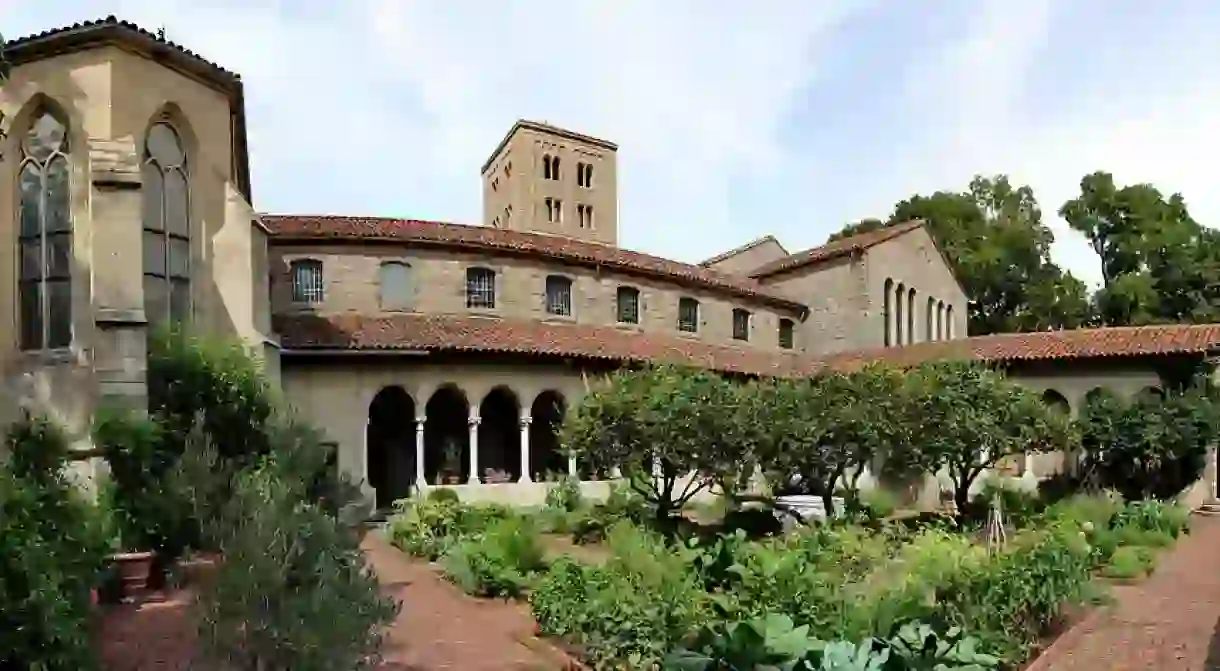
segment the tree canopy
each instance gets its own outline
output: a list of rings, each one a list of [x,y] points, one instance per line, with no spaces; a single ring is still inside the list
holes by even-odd
[[[930,195],[917,194],[897,203],[887,219],[865,219],[844,227],[832,240],[922,218],[962,284],[969,301],[968,330],[971,335],[1033,331],[1099,325],[1138,325],[1154,323],[1196,323],[1220,321],[1220,233],[1193,220],[1180,193],[1166,197],[1149,183],[1118,187],[1110,173],[1096,172],[1082,178],[1079,195],[1063,204],[1057,212],[1070,226],[1088,240],[1102,267],[1103,284],[1092,296],[1085,284],[1051,260],[1050,249],[1056,237],[1043,220],[1042,210],[1030,186],[1012,184],[1006,175],[975,176],[964,191],[938,191]]]

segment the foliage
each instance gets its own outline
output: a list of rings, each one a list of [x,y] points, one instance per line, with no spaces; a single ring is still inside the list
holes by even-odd
[[[128,550],[154,550],[172,560],[193,540],[192,528],[183,520],[184,515],[174,491],[167,486],[166,478],[179,456],[165,451],[160,425],[133,412],[102,408],[95,417],[92,431],[95,444],[102,449],[109,468],[113,484],[113,502],[119,522],[122,541]]]
[[[466,538],[485,533],[495,523],[513,516],[512,511],[506,507],[492,504],[482,505],[468,505],[459,501],[444,499],[433,500],[429,498],[421,501],[407,499],[395,503],[398,509],[390,521],[388,528],[391,542],[409,554],[435,561]]]
[[[1099,321],[1105,325],[1136,325],[1154,323],[1207,323],[1220,321],[1220,235],[1196,222],[1191,216],[1181,193],[1166,197],[1150,183],[1118,187],[1110,173],[1096,172],[1082,177],[1079,196],[1064,203],[1059,213],[1071,227],[1085,236],[1101,262],[1103,285],[1095,297]]]
[[[446,488],[435,488],[428,491],[427,497],[427,501],[438,502],[456,503],[460,502],[460,497],[454,490]]]
[[[323,671],[375,667],[384,629],[398,613],[395,601],[382,596],[375,576],[365,563],[356,534],[318,506],[303,499],[311,483],[291,466],[272,458],[237,474],[229,503],[211,526],[224,558],[216,574],[200,593],[202,652],[210,661],[237,670],[294,669]]]
[[[976,651],[976,641],[955,628],[939,634],[926,624],[911,622],[901,627],[891,639],[870,638],[858,644],[842,641],[827,643],[811,637],[807,625],[795,626],[791,618],[781,614],[771,614],[761,618],[707,627],[697,635],[690,650],[680,650],[667,657],[664,668],[676,671],[752,671],[764,669],[780,671],[903,671],[925,669],[941,671],[982,671],[999,668],[1000,659]]]
[[[529,517],[513,516],[495,521],[483,534],[466,538],[450,548],[442,558],[445,575],[468,593],[477,596],[501,596],[514,597],[522,595],[531,584],[535,574],[545,566],[543,546],[537,529]]]
[[[1006,521],[1017,526],[1024,526],[1035,519],[1045,508],[1045,502],[1036,490],[1025,489],[1008,483],[1001,479],[988,479],[972,499],[971,508],[977,511],[989,510],[992,501],[998,498]]]
[[[97,584],[107,547],[103,520],[63,473],[67,442],[54,425],[41,418],[27,418],[12,425],[6,438],[10,456],[0,471],[0,669],[39,669],[47,671],[86,669],[95,667],[90,641],[90,589]]]
[[[585,503],[580,487],[580,483],[578,479],[570,475],[564,474],[547,492],[545,499],[545,504],[548,508],[565,512],[574,512],[584,507]]]
[[[730,487],[749,476],[757,418],[743,408],[741,387],[713,372],[662,366],[616,373],[607,383],[586,395],[579,406],[566,416],[560,438],[566,452],[572,454],[595,470],[621,469],[631,486],[648,501],[660,523],[669,524],[671,516],[700,492],[717,483]]]
[[[222,460],[235,460],[237,468],[253,463],[271,450],[272,423],[275,415],[276,401],[257,361],[242,344],[188,336],[181,330],[159,329],[153,332],[149,348],[148,381],[150,414],[161,425],[169,451],[175,454],[183,453],[187,436],[199,420]]]
[[[642,525],[655,517],[645,498],[629,485],[621,483],[612,483],[606,500],[574,514],[575,520],[571,524],[572,541],[577,544],[586,544],[604,541],[610,529],[623,520]]]
[[[893,460],[916,466],[913,470],[936,472],[943,466],[952,482],[954,499],[959,511],[966,511],[970,502],[969,489],[977,478],[1004,458],[1016,455],[1064,450],[1074,443],[1068,420],[1044,404],[1034,392],[980,365],[967,362],[937,362],[923,365],[909,376],[909,394],[920,423],[921,439],[901,453],[892,455]]]
[[[1171,392],[1163,399],[1153,395],[1142,395],[1128,403],[1109,393],[1098,393],[1089,399],[1078,421],[1086,455],[1085,468],[1096,476],[1102,486],[1116,489],[1127,499],[1172,498],[1199,479],[1206,464],[1207,451],[1215,441],[1220,428],[1220,405],[1204,390],[1196,387],[1179,392]]]
[[[1116,548],[1112,554],[1108,564],[1102,568],[1101,574],[1110,578],[1125,580],[1140,578],[1145,576],[1151,572],[1155,563],[1155,555],[1149,548],[1141,546],[1122,546]]]

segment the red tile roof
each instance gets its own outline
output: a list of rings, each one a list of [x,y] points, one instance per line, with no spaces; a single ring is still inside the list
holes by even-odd
[[[708,267],[727,259],[738,255],[764,244],[771,242],[775,243],[779,247],[783,254],[788,255],[787,251],[774,235],[768,234],[726,251],[704,260],[697,264],[701,267]]]
[[[1207,354],[1220,351],[1220,324],[1186,325],[1171,324],[1134,327],[1117,327],[993,335],[948,341],[921,343],[895,348],[882,348],[838,354],[826,359],[826,363],[835,367],[875,361],[882,361],[904,366],[945,359],[972,360],[1003,363],[1027,361],[1102,358],[1180,354]]]
[[[644,334],[616,327],[506,320],[490,317],[427,315],[401,315],[370,317],[351,314],[326,317],[311,315],[277,317],[276,322],[284,350],[407,350],[510,353],[621,362],[667,362],[684,363],[729,372],[781,376],[808,375],[826,367],[845,370],[876,361],[905,366],[941,359],[975,360],[999,363],[1024,361],[1220,352],[1220,324],[1129,327],[998,335],[899,347],[842,353],[818,360],[793,352],[767,351],[746,346],[713,345],[676,335]]]
[[[764,288],[753,280],[733,277],[703,268],[615,247],[554,236],[488,227],[404,219],[332,216],[292,215],[260,215],[276,241],[394,241],[453,248],[470,251],[493,251],[513,253],[596,267],[604,267],[684,284],[690,287],[726,293],[753,300],[797,314],[804,314],[807,307],[791,298]]]
[[[763,266],[750,273],[750,278],[759,279],[798,269],[821,264],[839,258],[863,251],[913,230],[924,225],[919,219],[908,222],[898,224],[836,240],[815,248],[796,253]]]
[[[675,335],[647,335],[614,326],[596,326],[471,316],[403,315],[368,317],[351,314],[325,317],[310,315],[276,317],[276,324],[285,350],[405,350],[506,353],[576,358],[614,362],[668,362],[689,364],[727,372],[783,376],[797,374],[810,362],[794,353],[765,352],[749,347],[713,345]]]

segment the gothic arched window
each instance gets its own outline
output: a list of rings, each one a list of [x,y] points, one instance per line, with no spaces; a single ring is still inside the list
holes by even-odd
[[[178,322],[187,320],[191,313],[190,268],[191,264],[189,179],[188,158],[180,135],[168,121],[158,121],[149,129],[145,143],[143,166],[143,241],[144,301],[146,316],[151,323],[169,319]]]
[[[72,226],[68,154],[70,147],[67,125],[62,118],[48,109],[40,109],[33,117],[33,121],[21,144],[19,179],[20,223],[18,228],[20,348],[24,350],[42,350],[68,347],[72,341],[71,308]]]

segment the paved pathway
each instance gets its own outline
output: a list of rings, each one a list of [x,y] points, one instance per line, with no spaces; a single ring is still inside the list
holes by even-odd
[[[1127,671],[1138,670],[1177,671],[1220,671],[1220,517],[1193,516],[1192,532],[1161,558],[1159,567],[1151,578],[1138,585],[1115,588],[1116,603],[1093,613],[1066,633],[1026,671]]]
[[[384,653],[386,658],[385,671],[558,671],[565,668],[566,656],[533,636],[534,622],[524,605],[505,601],[472,599],[438,576],[424,564],[412,560],[388,543],[377,533],[369,533],[363,544],[370,561],[386,589],[403,603],[402,610],[392,629]]]
[[[402,601],[402,610],[391,631],[384,649],[386,661],[379,671],[562,671],[568,664],[567,656],[533,636],[534,624],[526,606],[511,602],[471,599],[421,563],[413,561],[386,542],[378,533],[370,533],[362,544],[387,593]],[[187,590],[153,594],[137,603],[106,608],[100,627],[98,648],[105,671],[187,671],[196,645],[196,625],[192,610],[192,595]]]

